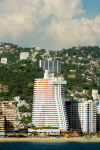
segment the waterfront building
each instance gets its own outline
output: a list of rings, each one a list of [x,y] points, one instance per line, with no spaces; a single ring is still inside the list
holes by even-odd
[[[41,136],[46,135],[52,136],[57,135],[55,136],[60,135],[60,129],[51,128],[50,130],[50,128],[44,129],[46,128],[42,129],[36,129],[28,128],[28,133],[30,134],[35,131],[36,133],[37,131],[38,135],[43,135]]]
[[[0,100],[0,137],[4,137],[5,135],[5,118],[2,113],[2,102]]]
[[[5,128],[5,117],[2,115],[0,115],[0,132],[4,132]]]
[[[1,104],[2,110],[2,114],[5,118],[5,128],[7,132],[13,132],[14,131],[15,123],[15,110],[16,112],[15,106],[11,103],[13,102],[6,101],[2,101]]]
[[[51,70],[51,72],[60,74],[61,72],[61,61],[57,60],[40,60],[39,63],[39,67],[40,67],[44,70]]]
[[[97,131],[100,131],[100,102],[99,101],[95,101],[96,103],[96,107],[97,119]]]
[[[5,117],[2,115],[0,115],[0,137],[5,137]]]
[[[88,132],[87,131],[96,133],[96,103],[94,101],[90,100],[86,101],[79,102],[75,101],[72,101],[66,102],[67,113],[68,115],[69,124],[70,128],[77,129],[79,129],[84,132]]]
[[[45,126],[58,127],[60,129],[65,130],[69,129],[69,125],[68,121],[67,114],[65,106],[64,93],[64,85],[67,84],[67,81],[63,80],[65,79],[61,77],[54,77],[54,73],[50,73],[47,69],[46,71],[45,69],[44,78],[40,79],[35,79],[34,90],[33,106],[32,119],[32,124],[37,127],[41,126]]]

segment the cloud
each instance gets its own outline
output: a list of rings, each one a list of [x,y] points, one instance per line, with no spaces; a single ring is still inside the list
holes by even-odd
[[[45,5],[44,5],[40,11],[40,17],[41,19],[45,19],[51,14],[52,14],[57,17],[58,20],[68,19],[72,19],[75,15],[86,12],[83,10],[82,9],[83,4],[82,4],[81,0],[58,0],[60,1],[56,0],[52,1],[54,0],[44,0]]]
[[[49,49],[57,50],[62,48],[66,48],[79,45],[96,45],[100,39],[100,16],[97,16],[97,17],[93,19],[83,18],[82,16],[86,11],[82,9],[83,5],[81,0],[29,0],[4,0],[0,1],[0,41],[3,42],[13,42],[18,45],[23,47],[28,46],[32,47],[33,46],[38,46],[42,48]],[[80,16],[81,14],[81,19],[77,19],[79,15]]]

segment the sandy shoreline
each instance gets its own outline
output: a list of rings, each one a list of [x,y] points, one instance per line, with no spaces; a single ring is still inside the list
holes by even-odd
[[[100,138],[94,139],[90,139],[76,138],[0,138],[0,142],[68,142],[66,141],[71,142],[100,142]]]

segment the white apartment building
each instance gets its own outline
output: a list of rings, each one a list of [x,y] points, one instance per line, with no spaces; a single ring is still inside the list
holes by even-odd
[[[35,50],[42,50],[38,47],[35,47]]]
[[[29,56],[29,52],[21,52],[20,55],[20,60],[23,60],[28,58]]]
[[[32,113],[30,112],[22,112],[24,113],[20,112],[17,114],[18,119],[20,119],[21,121],[22,117],[26,117],[31,116]]]
[[[15,95],[14,100],[18,102],[20,99],[21,101],[21,97],[20,96],[16,96]]]
[[[25,105],[23,106],[28,107],[29,107],[29,106],[28,102],[27,104],[25,100],[19,100],[17,106],[18,107]]]
[[[35,57],[38,53],[39,55],[39,51],[35,51],[37,52],[34,52],[33,57]]]
[[[2,101],[1,104],[2,111],[1,111],[3,116],[5,117],[5,128],[7,131],[8,132],[13,132],[15,127],[15,119],[16,111],[15,106],[11,103],[13,102],[7,101]]]
[[[7,58],[1,58],[1,63],[6,64],[7,62]]]
[[[67,84],[67,80],[66,82],[62,77],[54,77],[54,73],[50,73],[50,71],[46,70],[45,69],[44,78],[42,79],[35,79],[34,90],[33,106],[32,119],[32,124],[37,127],[41,126],[45,126],[58,127],[60,129],[65,130],[69,129],[69,125],[68,121],[67,114],[65,107],[64,94],[64,84]]]
[[[17,103],[17,107],[23,106],[23,105],[27,107],[29,107],[29,106],[28,102],[27,104],[25,100],[21,100],[21,97],[19,96],[15,96],[14,99]]]
[[[98,94],[98,90],[93,89],[92,92],[93,101],[94,100],[100,100],[100,95]]]
[[[56,135],[60,135],[60,129],[52,129],[54,128],[50,129],[36,129],[28,128],[28,133],[30,134],[35,131],[40,135],[46,135],[44,134],[53,136]]]
[[[96,133],[96,103],[94,101],[90,100],[87,101],[79,102],[72,101],[68,102],[66,102],[66,104],[68,117],[69,123],[70,128],[77,129],[79,129],[83,131],[83,132],[87,132],[87,131]]]
[[[100,131],[100,102],[94,102],[96,103],[96,107],[97,119],[97,131]]]

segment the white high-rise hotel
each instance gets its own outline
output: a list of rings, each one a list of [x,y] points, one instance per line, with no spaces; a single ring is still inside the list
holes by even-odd
[[[88,132],[87,131],[96,133],[96,124],[97,126],[96,121],[96,103],[94,101],[90,100],[86,101],[80,102],[75,101],[77,102],[74,101],[66,102],[67,111],[68,117],[70,128],[77,129],[79,129],[84,132]]]
[[[47,126],[58,127],[63,130],[65,130],[69,129],[68,119],[67,117],[67,113],[65,108],[64,93],[64,84],[67,84],[67,80],[66,82],[62,77],[54,77],[54,73],[51,73],[47,70],[45,70],[44,77],[43,79],[35,79],[34,91],[33,106],[32,121],[33,125],[37,127],[42,126]]]

